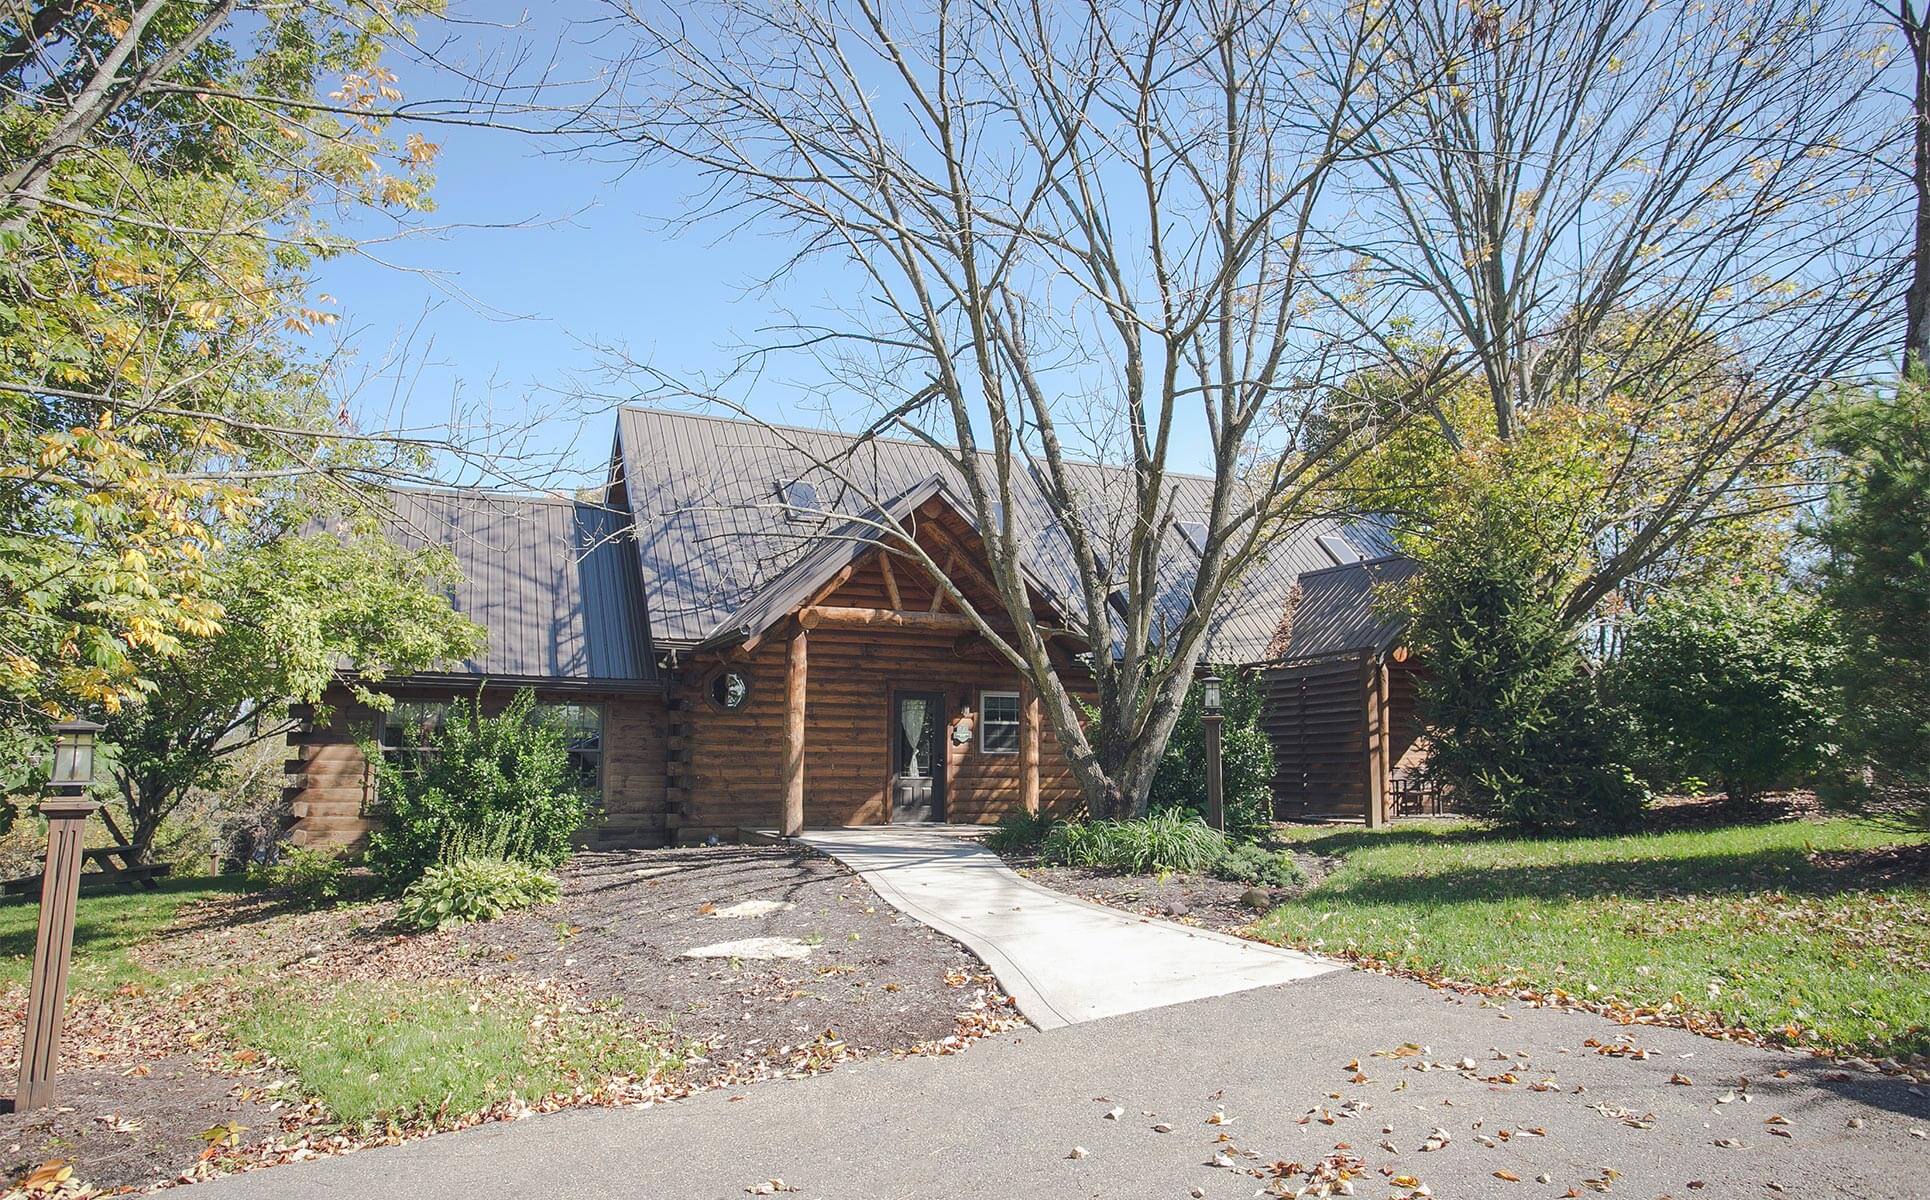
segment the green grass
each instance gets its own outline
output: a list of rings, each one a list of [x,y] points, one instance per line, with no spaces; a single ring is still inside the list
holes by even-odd
[[[184,904],[242,890],[238,877],[165,879],[156,890],[82,895],[76,917],[74,952],[70,976],[71,992],[100,996],[128,983],[156,984],[161,977],[134,960],[131,950],[171,926]],[[0,983],[25,984],[29,978],[36,941],[39,906],[37,897],[0,903]]]
[[[295,1076],[306,1094],[321,1101],[343,1123],[359,1126],[371,1121],[453,1118],[479,1111],[513,1095],[528,1101],[578,1087],[592,1090],[613,1076],[644,1075],[656,1067],[678,1065],[659,1043],[640,1039],[608,1013],[545,1013],[535,1003],[449,980],[432,989],[417,985],[370,988],[345,985],[317,996],[280,989],[265,991],[231,1031],[236,1042],[259,1050]]]
[[[1930,1051],[1930,885],[1919,879],[1888,882],[1811,862],[1810,851],[1859,850],[1926,840],[1924,832],[1862,819],[1840,818],[1640,835],[1535,839],[1496,836],[1470,825],[1402,826],[1389,830],[1294,830],[1285,835],[1301,850],[1344,857],[1344,864],[1317,887],[1273,911],[1258,927],[1262,935],[1285,944],[1359,954],[1401,968],[1462,982],[1563,991],[1583,998],[1715,1019],[1789,1042],[1847,1051],[1906,1054]]]

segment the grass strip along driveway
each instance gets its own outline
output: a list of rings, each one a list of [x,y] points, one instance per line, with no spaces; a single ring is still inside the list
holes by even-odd
[[[1473,825],[1407,825],[1387,830],[1290,829],[1294,849],[1343,860],[1321,884],[1273,910],[1254,930],[1268,940],[1344,956],[1433,979],[1535,992],[1708,1029],[1719,1024],[1777,1042],[1876,1057],[1930,1052],[1930,881],[1923,873],[1923,831],[1877,820],[1834,818],[1635,835],[1531,839],[1499,836]]]

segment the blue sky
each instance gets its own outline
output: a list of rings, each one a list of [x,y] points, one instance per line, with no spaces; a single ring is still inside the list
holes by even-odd
[[[675,234],[664,226],[692,192],[693,178],[657,168],[623,175],[619,165],[573,158],[556,142],[499,131],[431,126],[422,133],[443,147],[436,166],[436,212],[422,219],[425,226],[515,226],[424,231],[372,247],[370,257],[339,258],[321,267],[315,289],[332,297],[353,357],[341,373],[364,428],[399,420],[415,426],[445,420],[452,404],[486,405],[508,424],[535,422],[542,447],[568,454],[587,478],[602,470],[614,420],[567,398],[573,382],[600,384],[598,345],[624,344],[632,356],[679,377],[715,374],[787,303],[809,306],[839,282],[826,276],[788,286],[777,296],[754,288],[779,249],[766,237],[744,234],[720,242],[718,229]],[[497,19],[512,28],[449,29],[442,55],[453,70],[480,66],[491,49],[520,40],[557,59],[562,77],[579,78],[594,68],[598,49],[582,30],[568,31],[570,15],[594,14],[594,4],[574,3],[535,8],[486,3],[465,5],[465,12]],[[822,424],[816,403],[779,378],[767,378],[749,397],[756,415],[779,422]],[[455,95],[462,85],[454,73],[398,62],[399,84],[409,100]],[[391,232],[387,222],[363,220],[341,227],[366,236]]]

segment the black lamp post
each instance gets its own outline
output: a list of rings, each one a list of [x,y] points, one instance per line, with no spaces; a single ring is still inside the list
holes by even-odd
[[[15,1100],[15,1111],[48,1106],[53,1100],[75,923],[85,821],[99,807],[85,796],[92,782],[96,739],[103,726],[83,719],[54,725],[55,743],[49,793],[37,808],[48,821],[49,831],[36,945]]]
[[[1211,666],[1201,681],[1202,695],[1202,724],[1205,736],[1206,756],[1207,822],[1214,829],[1225,832],[1225,820],[1222,783],[1222,682]]]

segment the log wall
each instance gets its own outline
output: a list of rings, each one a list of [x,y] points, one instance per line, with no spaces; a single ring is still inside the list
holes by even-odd
[[[947,630],[824,626],[808,631],[804,772],[804,824],[809,827],[880,824],[888,820],[890,800],[892,696],[895,691],[939,691],[947,696],[947,781],[944,820],[961,823],[991,823],[1023,806],[1021,755],[982,752],[978,726],[981,690],[1021,692],[1019,674],[974,636]],[[677,840],[730,839],[742,828],[776,828],[783,803],[787,646],[796,624],[787,620],[748,652],[696,659],[684,665],[672,697],[672,790]],[[887,578],[879,555],[872,555],[820,603],[827,606],[931,612],[935,589],[916,564],[899,557]],[[1041,811],[1078,812],[1082,794],[1042,712],[1038,756]],[[739,711],[722,711],[709,700],[707,683],[725,664],[745,671],[751,680],[751,697]],[[966,746],[952,743],[949,730],[969,716],[975,733]],[[1060,665],[1069,678],[1079,671],[1068,659]]]
[[[332,688],[326,697],[331,719],[319,727],[311,721],[289,736],[290,757],[286,764],[291,842],[299,846],[359,846],[376,827],[374,774],[361,749],[361,743],[375,739],[379,714],[355,701],[345,688]],[[582,841],[593,846],[653,846],[667,841],[663,762],[665,738],[664,700],[653,693],[597,694],[538,690],[539,702],[594,704],[602,710],[602,811],[582,833]],[[452,701],[473,693],[400,686],[392,692],[398,699]],[[484,710],[498,710],[513,698],[514,688],[498,685],[484,690]]]

